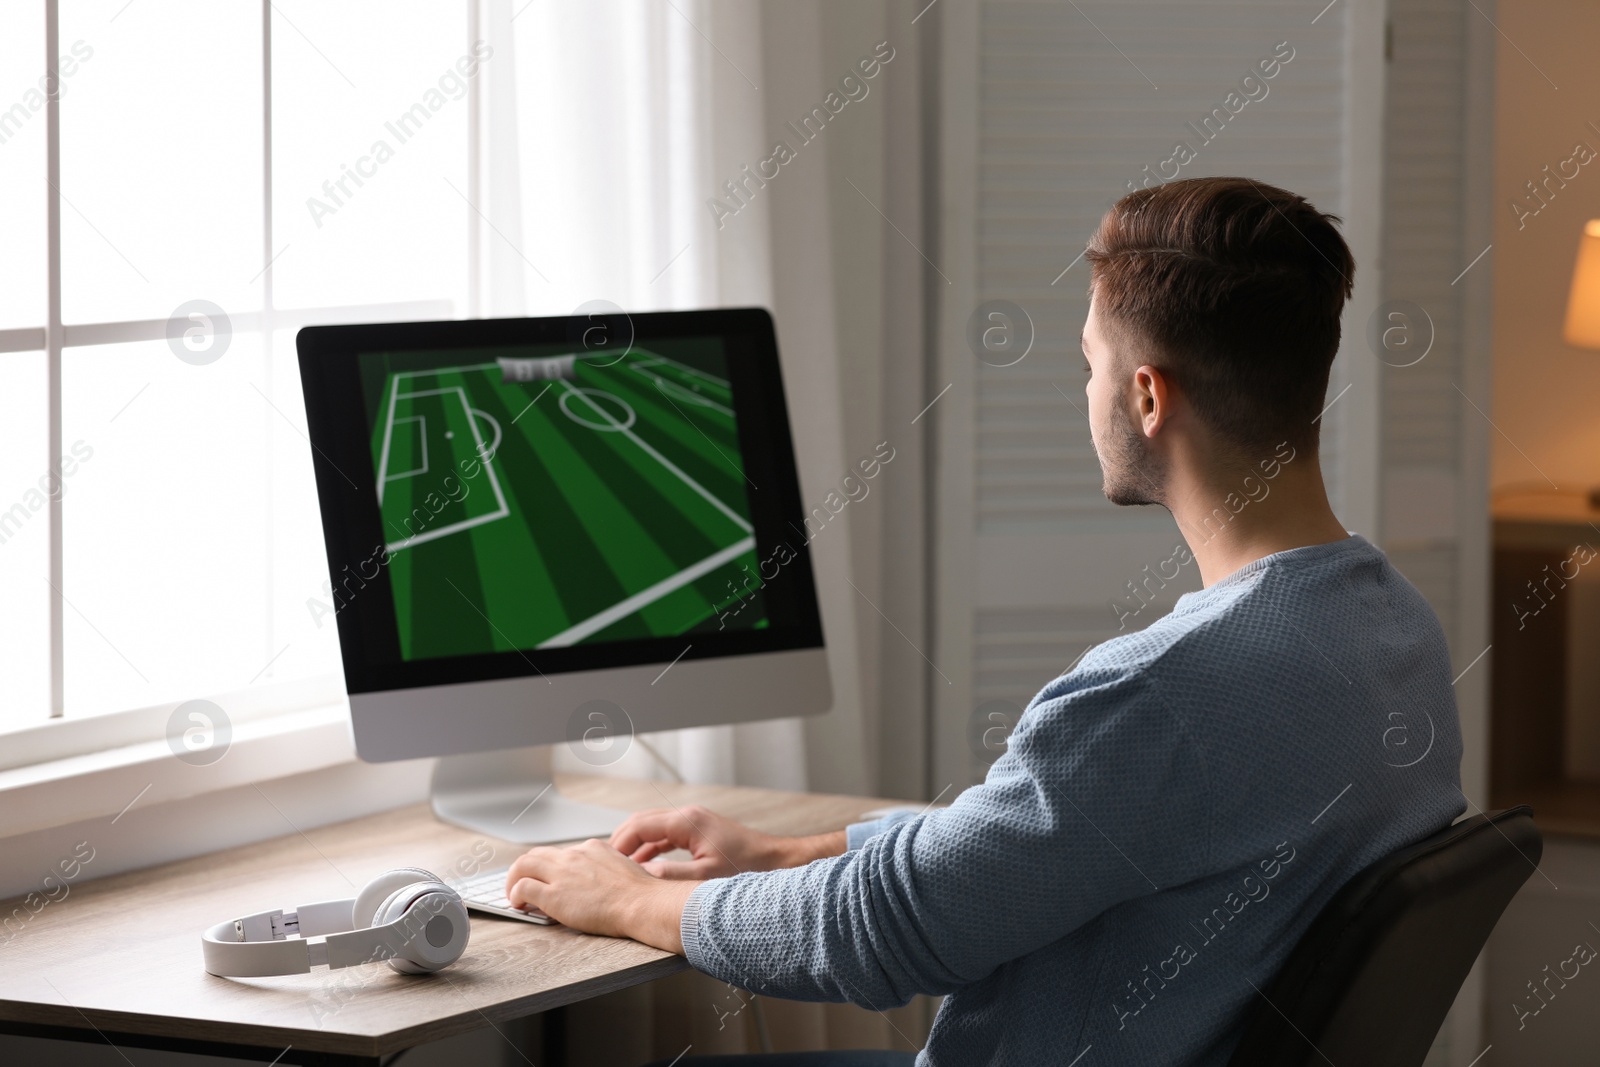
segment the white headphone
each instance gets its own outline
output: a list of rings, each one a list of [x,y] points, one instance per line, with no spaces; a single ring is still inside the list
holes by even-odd
[[[370,881],[357,897],[306,904],[287,914],[280,910],[260,913],[211,926],[202,936],[205,970],[213,975],[245,977],[307,973],[312,966],[326,965],[332,970],[386,959],[399,972],[416,974],[437,971],[462,957],[471,931],[467,911],[458,893],[423,868],[398,868]]]

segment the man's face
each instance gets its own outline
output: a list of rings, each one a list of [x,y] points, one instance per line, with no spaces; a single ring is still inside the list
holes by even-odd
[[[1103,493],[1116,505],[1141,505],[1163,502],[1164,465],[1136,424],[1137,402],[1132,374],[1142,362],[1131,353],[1120,351],[1118,343],[1103,329],[1092,301],[1081,338],[1088,376],[1085,387],[1092,443],[1103,472]]]

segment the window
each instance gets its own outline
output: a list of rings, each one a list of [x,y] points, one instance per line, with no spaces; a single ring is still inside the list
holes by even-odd
[[[0,255],[0,541],[0,645],[6,652],[0,731],[203,698],[285,708],[340,696],[337,634],[324,589],[327,574],[294,348],[294,332],[304,324],[458,317],[474,308],[476,65],[469,4],[322,5],[306,0],[255,2],[57,0],[0,7],[0,196],[12,208]]]

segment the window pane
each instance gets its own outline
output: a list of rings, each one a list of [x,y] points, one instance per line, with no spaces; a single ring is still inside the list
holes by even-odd
[[[0,241],[0,329],[43,325],[45,321],[45,189],[46,112],[45,107],[43,5],[38,3],[8,3],[0,6],[0,203],[7,205],[4,241]],[[61,72],[76,71],[75,60],[63,61]]]
[[[49,590],[48,581],[49,520],[47,494],[63,484],[68,495],[79,487],[78,471],[69,465],[69,476],[59,482],[48,475],[47,462],[46,379],[43,353],[0,353],[0,602],[6,609],[0,612],[0,664],[4,667],[0,677],[0,731],[44,722],[49,713]]]
[[[469,54],[463,5],[431,3],[326,3],[278,0],[273,18],[274,150],[274,245],[283,252],[274,265],[275,302],[282,308],[448,298],[464,309],[466,269],[468,87],[482,63]]]
[[[96,714],[339,672],[337,628],[322,590],[327,572],[292,334],[279,332],[269,361],[259,335],[233,335],[216,362],[198,366],[178,359],[165,340],[71,349],[64,354],[65,438],[94,448],[64,500],[66,595],[66,700],[68,715]]]
[[[64,357],[65,441],[82,441],[93,449],[64,500],[65,620],[66,705],[69,716],[97,713],[245,688],[276,654],[265,611],[271,550],[267,480],[270,421],[280,418],[259,391],[263,368],[259,336],[233,336],[217,362],[196,366],[178,359],[165,340],[67,350]]]
[[[206,299],[236,314],[259,307],[262,240],[260,7],[256,4],[177,0],[127,4],[125,0],[63,0],[60,17],[62,42],[83,42],[82,59],[62,98],[62,196],[63,316],[65,322],[165,318],[187,300]]]

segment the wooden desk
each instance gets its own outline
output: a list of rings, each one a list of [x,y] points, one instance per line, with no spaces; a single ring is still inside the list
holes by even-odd
[[[367,880],[395,866],[423,866],[445,877],[458,861],[477,862],[487,838],[437,821],[425,805],[418,805],[167,865],[74,885],[68,896],[39,910],[0,955],[0,1032],[309,1065],[376,1065],[379,1057],[423,1043],[557,1007],[687,969],[684,959],[641,944],[473,914],[470,943],[461,961],[432,976],[404,976],[381,964],[282,977],[227,979],[203,971],[200,941],[202,927],[239,915],[355,894]],[[886,800],[563,776],[558,788],[576,799],[628,809],[697,803],[769,832],[799,835],[839,829]],[[525,847],[491,839],[494,855],[480,869],[508,864]]]

